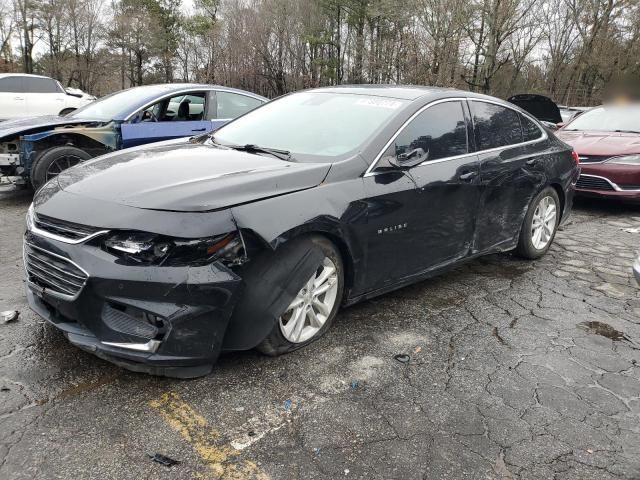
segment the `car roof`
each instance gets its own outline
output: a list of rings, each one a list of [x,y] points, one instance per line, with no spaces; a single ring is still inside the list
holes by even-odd
[[[0,78],[14,77],[16,76],[25,77],[42,78],[47,79],[51,79],[53,78],[47,76],[41,75],[30,74],[22,73],[0,73]]]
[[[165,96],[174,93],[178,94],[181,92],[191,90],[201,90],[205,91],[209,90],[224,91],[246,95],[265,101],[269,99],[251,92],[217,85],[208,84],[186,83],[172,83],[170,84],[157,84],[133,87],[115,92],[109,95],[117,95],[123,92],[135,92],[137,94],[134,100],[129,99],[126,105],[123,105],[121,110],[118,114],[114,116],[113,120],[126,120],[129,115],[149,105]]]
[[[341,94],[351,94],[382,97],[406,100],[411,102],[420,101],[420,103],[454,97],[484,100],[505,105],[510,108],[514,108],[514,105],[501,99],[486,95],[453,88],[415,85],[391,85],[365,84],[363,85],[348,85],[317,88],[305,91],[314,92]]]

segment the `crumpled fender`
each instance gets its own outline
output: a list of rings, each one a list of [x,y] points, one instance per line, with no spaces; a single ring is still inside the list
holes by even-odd
[[[223,347],[226,350],[243,350],[254,348],[269,334],[281,315],[307,281],[318,268],[324,259],[324,254],[318,245],[301,237],[283,245],[275,251],[265,251],[256,259],[248,263],[240,273],[244,283],[244,292],[235,308],[225,335]]]

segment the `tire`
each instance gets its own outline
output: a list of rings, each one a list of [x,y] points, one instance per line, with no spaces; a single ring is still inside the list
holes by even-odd
[[[546,254],[554,240],[557,230],[561,213],[560,209],[561,205],[558,195],[554,188],[550,187],[545,187],[532,201],[525,217],[519,237],[518,245],[515,250],[516,254],[527,259],[537,259]],[[548,220],[542,222],[542,215],[545,215]],[[551,218],[550,207],[553,207],[553,218]]]
[[[256,347],[260,352],[270,356],[276,356],[302,348],[323,336],[330,328],[337,314],[341,303],[344,290],[344,270],[342,258],[334,244],[324,237],[314,236],[303,239],[310,247],[315,246],[319,248],[325,256],[322,263],[307,282],[302,285],[298,294],[288,307],[284,308],[269,335]],[[296,312],[301,316],[303,326],[297,339],[295,326],[301,322],[295,322],[293,317]],[[336,270],[328,276],[327,281],[316,285],[317,281],[327,275],[332,269]],[[313,292],[325,287],[329,288],[325,293],[315,296]],[[322,323],[312,325],[312,316]],[[319,305],[313,299],[323,304],[324,313],[319,309]],[[303,302],[301,307],[293,307],[298,302]]]
[[[70,146],[62,146],[50,148],[42,152],[36,159],[32,167],[30,176],[32,185],[35,191],[39,190],[46,182],[68,168],[82,162],[92,158],[90,154],[78,148]]]
[[[76,108],[66,108],[62,110],[61,110],[58,115],[61,116],[65,116],[70,113],[76,110]]]

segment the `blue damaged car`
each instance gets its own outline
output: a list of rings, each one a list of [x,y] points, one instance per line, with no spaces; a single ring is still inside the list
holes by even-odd
[[[198,135],[215,129],[227,122],[265,103],[268,99],[249,92],[219,86],[196,84],[162,84],[131,88],[104,97],[65,116],[49,116],[29,118],[0,123],[0,177],[11,183],[31,185],[36,190],[49,180],[68,168],[94,157],[120,149],[166,140]]]

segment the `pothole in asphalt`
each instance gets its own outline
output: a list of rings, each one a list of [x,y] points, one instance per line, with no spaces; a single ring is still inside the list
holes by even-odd
[[[625,341],[632,342],[628,335],[615,329],[608,324],[602,322],[594,321],[588,321],[586,322],[582,322],[577,325],[579,329],[580,328],[590,333],[602,336],[610,339],[614,341]]]

